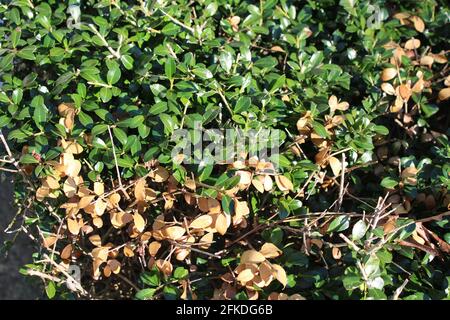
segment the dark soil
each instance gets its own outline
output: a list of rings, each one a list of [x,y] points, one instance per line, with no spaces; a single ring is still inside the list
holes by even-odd
[[[19,273],[19,269],[24,265],[32,261],[33,245],[30,239],[25,234],[20,234],[6,254],[3,251],[0,257],[0,300],[12,300],[19,299],[23,300],[38,299],[42,297],[42,292],[38,287],[38,279],[34,279],[24,276]],[[0,245],[3,249],[5,241],[12,240],[13,234],[6,234],[4,231],[16,213],[16,209],[13,204],[13,187],[11,181],[0,181]]]

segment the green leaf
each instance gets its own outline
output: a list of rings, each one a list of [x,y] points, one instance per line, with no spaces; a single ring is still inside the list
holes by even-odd
[[[49,299],[53,299],[55,297],[56,291],[56,286],[54,282],[55,281],[49,281],[46,286],[45,289],[46,294]]]
[[[284,84],[286,80],[286,78],[284,74],[276,79],[271,86],[269,91],[273,94],[274,93],[280,88],[283,87]]]
[[[196,68],[191,71],[195,74],[195,75],[203,79],[210,79],[214,76],[213,75],[210,70],[209,70],[205,68]]]
[[[167,109],[167,103],[163,101],[161,101],[152,106],[149,111],[151,115],[157,115],[166,111]]]
[[[175,122],[173,118],[169,115],[164,113],[162,114],[160,114],[159,117],[161,120],[164,126],[164,130],[167,135],[168,135],[172,134],[175,128]]]
[[[121,129],[117,127],[116,127],[114,128],[113,129],[113,133],[115,137],[119,140],[122,145],[125,145],[127,142],[127,134]]]
[[[251,100],[249,97],[243,96],[239,98],[234,108],[234,112],[236,113],[240,113],[248,110],[251,104]]]
[[[121,57],[121,61],[124,67],[128,70],[132,70],[133,68],[134,59],[131,56],[127,55],[122,55]]]
[[[36,47],[34,46],[29,46],[20,50],[17,54],[20,58],[28,60],[35,60],[36,58],[34,54]]]
[[[23,155],[22,155],[19,161],[23,164],[35,164],[40,162],[36,159],[36,158],[29,154],[25,154]]]
[[[38,126],[38,127],[42,129],[42,124],[47,121],[48,110],[45,105],[44,102],[44,98],[40,95],[34,97],[31,103],[31,106],[34,107],[33,118],[33,119]]]
[[[353,226],[352,233],[352,239],[354,240],[358,240],[364,237],[365,234],[367,230],[367,226],[364,220],[360,220]]]
[[[380,125],[375,125],[373,128],[374,131],[379,134],[383,135],[387,135],[389,134],[389,130],[384,126]]]
[[[174,272],[174,277],[177,279],[182,279],[187,278],[189,274],[188,270],[182,267],[177,267]]]
[[[111,89],[106,87],[102,87],[99,92],[99,95],[102,101],[105,103],[111,100],[112,96],[112,91]]]
[[[102,149],[108,149],[107,145],[106,145],[105,141],[97,136],[96,136],[92,139],[92,143],[94,147]]]
[[[236,175],[226,180],[222,185],[225,190],[229,190],[236,186],[239,182],[240,180],[240,176],[238,175]]]
[[[269,57],[265,57],[257,60],[254,64],[255,67],[262,69],[271,69],[277,65],[278,63],[276,59],[274,57],[270,56]]]
[[[221,66],[224,70],[228,74],[231,70],[233,62],[233,57],[231,53],[227,51],[223,51],[220,55],[219,57],[219,61]]]
[[[111,66],[113,67],[109,68],[107,75],[107,78],[108,84],[113,85],[117,83],[120,80],[121,74],[120,68],[117,66]]]
[[[19,105],[22,100],[23,94],[23,90],[20,88],[18,88],[14,90],[11,97],[14,104]]]

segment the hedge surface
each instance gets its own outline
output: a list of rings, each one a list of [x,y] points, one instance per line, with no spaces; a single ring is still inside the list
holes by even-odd
[[[450,274],[449,166],[450,148],[448,138],[450,83],[448,62],[449,44],[449,6],[443,1],[358,0],[292,1],[262,0],[146,1],[92,0],[80,1],[3,0],[0,6],[0,169],[2,175],[14,175],[16,182],[15,199],[19,211],[10,229],[26,232],[40,247],[21,272],[43,282],[48,298],[170,299],[449,299]],[[195,141],[197,124],[206,129],[232,129],[244,133],[269,129],[278,134],[280,153],[266,161],[248,155],[259,148],[250,143],[237,161],[229,163],[186,163],[171,154],[177,145],[172,136],[181,128]],[[11,247],[14,238],[3,245]]]

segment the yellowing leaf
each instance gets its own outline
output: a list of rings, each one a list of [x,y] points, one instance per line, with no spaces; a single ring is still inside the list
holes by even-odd
[[[157,268],[167,276],[169,276],[172,274],[173,268],[173,267],[170,261],[161,259],[156,260],[156,264]]]
[[[63,147],[65,153],[75,154],[79,154],[83,152],[83,149],[81,145],[74,141],[65,141],[63,138],[61,141],[62,148]]]
[[[191,190],[194,191],[196,190],[196,185],[195,180],[190,178],[186,178],[185,182],[185,186]]]
[[[242,217],[247,216],[250,212],[248,205],[246,201],[241,201],[235,200],[235,212],[236,216]]]
[[[68,198],[70,198],[76,195],[77,191],[77,184],[74,178],[70,177],[68,177],[65,182],[63,186],[63,190],[65,194]]]
[[[281,191],[292,191],[294,188],[292,183],[287,177],[280,175],[279,176],[275,176],[275,180],[278,187]]]
[[[159,183],[162,182],[166,181],[169,177],[169,172],[164,168],[160,166],[156,168],[150,175],[154,180],[154,181]]]
[[[409,39],[405,44],[405,49],[410,50],[418,49],[420,47],[421,43],[419,39]]]
[[[267,262],[264,262],[260,264],[259,269],[259,274],[261,278],[261,280],[265,282],[265,286],[268,286],[271,282],[273,279],[273,273],[271,265]]]
[[[94,213],[98,216],[102,216],[104,213],[106,209],[107,205],[107,203],[100,199],[97,199],[97,200],[94,205]]]
[[[89,196],[86,196],[81,198],[78,204],[78,207],[79,209],[83,209],[90,205],[93,200],[94,200],[95,196],[93,195]]]
[[[271,191],[273,187],[273,182],[272,178],[268,175],[267,175],[263,177],[264,181],[263,179],[264,190],[267,191]]]
[[[239,186],[241,190],[243,190],[247,188],[251,183],[252,176],[251,172],[243,170],[240,170],[236,172],[236,175],[240,176]]]
[[[132,257],[134,256],[134,252],[132,247],[131,245],[127,245],[123,248],[123,252],[126,257]]]
[[[89,241],[95,246],[100,247],[101,245],[101,239],[100,235],[96,234],[97,235],[93,235],[89,237]]]
[[[52,176],[47,176],[45,180],[46,184],[47,182],[48,187],[55,190],[60,188],[60,186],[58,180]]]
[[[329,99],[328,103],[330,108],[330,113],[334,113],[336,111],[334,110],[339,110],[344,111],[348,109],[349,107],[349,106],[348,102],[342,101],[344,102],[338,102],[338,100],[336,96],[332,95]]]
[[[81,162],[77,160],[73,160],[68,163],[65,168],[65,174],[70,177],[77,177],[81,169]]]
[[[48,236],[43,239],[43,245],[45,248],[49,248],[51,246],[56,242],[57,238],[58,237],[52,236]]]
[[[102,195],[103,195],[104,191],[104,184],[101,182],[95,182],[94,185],[94,193],[99,196]]]

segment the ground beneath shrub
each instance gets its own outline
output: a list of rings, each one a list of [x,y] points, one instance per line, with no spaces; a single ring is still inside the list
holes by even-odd
[[[0,256],[0,300],[21,299],[37,299],[41,297],[41,291],[31,279],[25,277],[19,273],[19,268],[30,261],[33,250],[32,243],[25,235],[21,234],[16,240],[6,257],[3,253]],[[5,181],[0,183],[0,244],[3,245],[4,240],[11,239],[12,235],[3,233],[16,212],[16,210],[13,205],[12,183]]]

